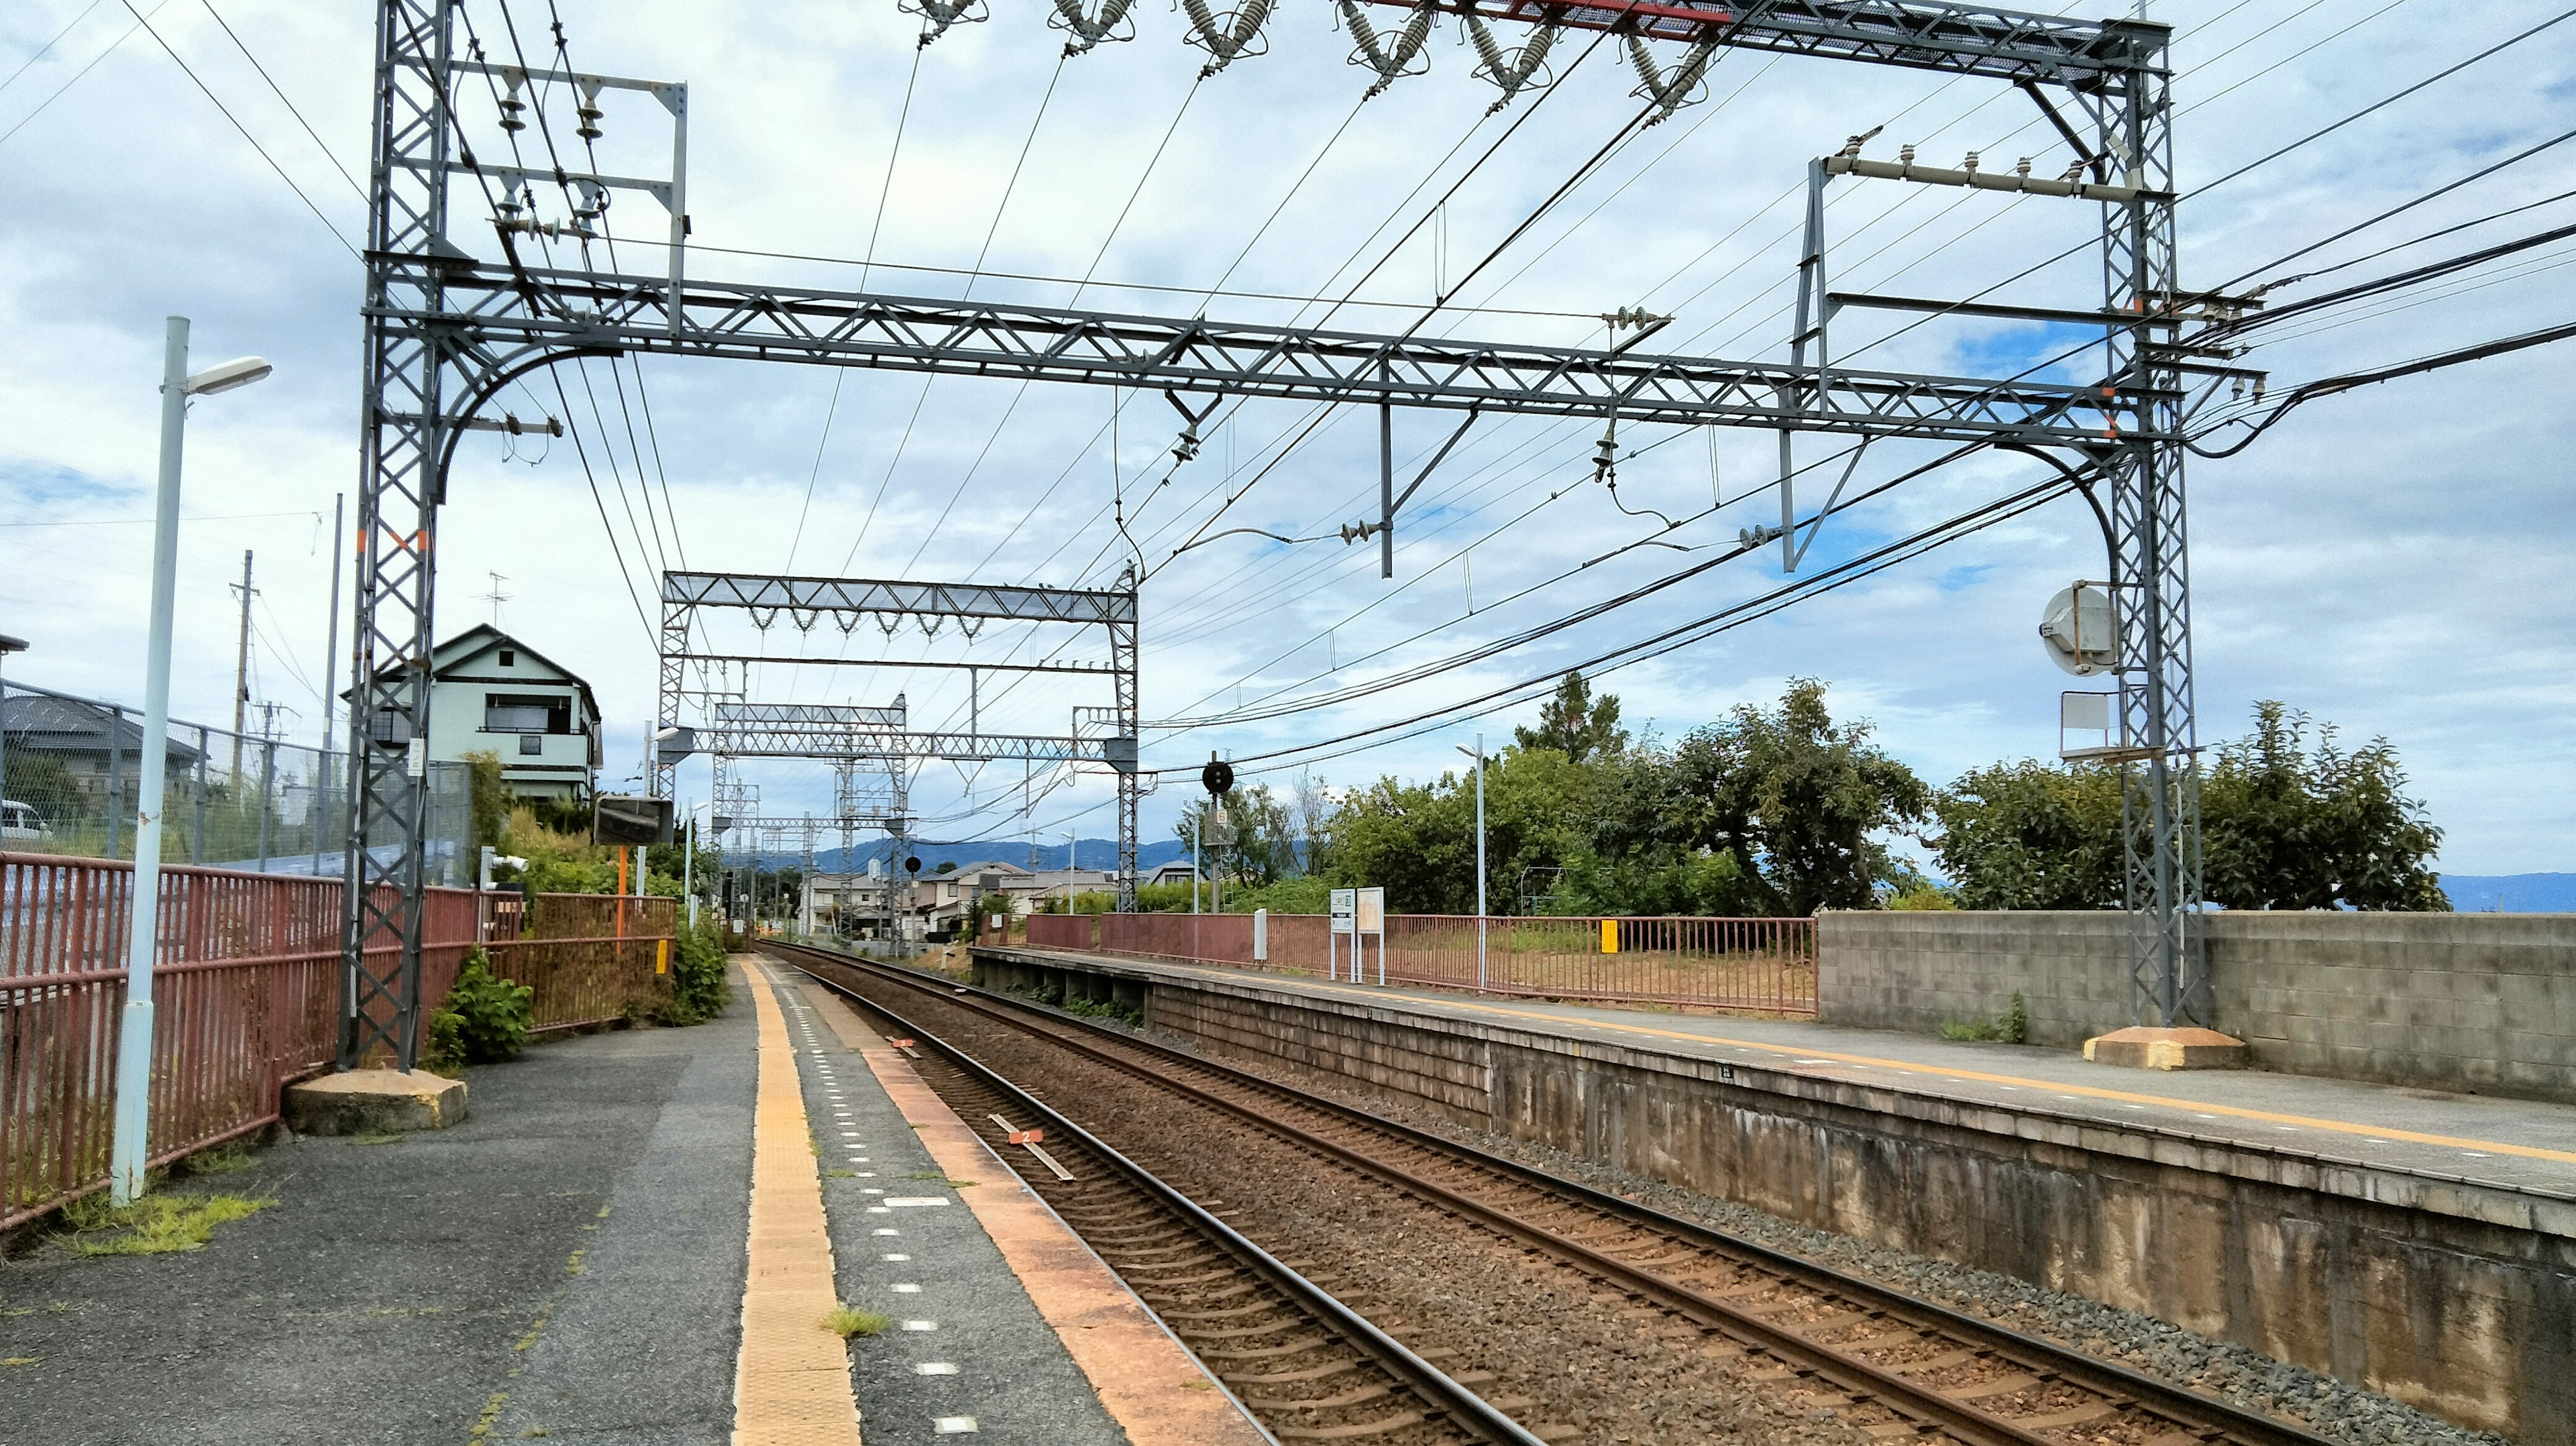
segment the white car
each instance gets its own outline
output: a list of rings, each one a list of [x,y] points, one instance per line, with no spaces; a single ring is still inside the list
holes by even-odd
[[[32,805],[16,801],[0,800],[0,843],[20,841],[38,841],[50,839],[50,831],[42,817]]]

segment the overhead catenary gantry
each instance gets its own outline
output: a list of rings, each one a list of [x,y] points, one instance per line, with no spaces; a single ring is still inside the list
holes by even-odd
[[[842,774],[841,793],[849,794],[848,773],[864,762],[887,765],[901,781],[911,763],[924,760],[1088,766],[1114,775],[1118,803],[1120,908],[1134,908],[1138,784],[1138,608],[1132,571],[1110,590],[700,572],[669,572],[662,575],[661,690],[653,790],[669,797],[678,760],[699,751],[724,759],[793,758],[831,761]],[[894,668],[937,666],[983,671],[1089,674],[1109,682],[1109,703],[1076,706],[1065,735],[994,734],[983,731],[971,676],[966,730],[913,730],[906,707],[772,702],[748,698],[715,700],[701,723],[681,719],[687,666],[715,655],[698,639],[708,612],[741,614],[764,636],[782,621],[803,633],[827,625],[847,636],[874,627],[890,637],[909,620],[931,635],[955,623],[954,636],[970,641],[992,621],[1100,629],[1106,656],[1089,661],[1034,663],[869,658],[873,665]],[[786,667],[830,661],[792,654],[725,652],[722,656]]]
[[[379,0],[370,185],[356,629],[363,703],[352,710],[350,888],[343,937],[343,1068],[387,1049],[406,1067],[416,1058],[428,689],[437,516],[457,443],[510,382],[577,357],[652,353],[1156,389],[1182,394],[1925,439],[2056,452],[2108,484],[2122,634],[2123,712],[2137,762],[2129,792],[2135,995],[2141,1015],[2173,1024],[2203,1008],[2194,923],[2199,877],[2180,436],[2183,394],[2172,343],[2190,300],[2176,286],[2166,27],[2130,19],[2089,22],[1922,0],[1596,4],[1479,0],[1409,5],[1427,26],[1434,10],[1539,25],[1516,59],[1488,57],[1506,96],[1540,69],[1529,48],[1554,27],[1618,30],[1660,107],[1684,104],[1715,47],[1741,47],[1990,77],[2022,87],[2104,183],[2130,192],[2102,205],[2109,368],[2090,386],[1865,371],[1810,361],[1750,362],[1508,342],[1457,341],[706,280],[687,274],[685,85],[494,64],[458,54],[458,0]],[[462,86],[493,90],[571,86],[592,126],[603,91],[648,95],[672,119],[672,174],[637,179],[479,155],[459,110]],[[544,238],[581,246],[604,228],[602,194],[638,191],[669,210],[667,265],[648,275],[531,264],[520,248]],[[1132,886],[1135,795],[1132,610],[1118,705],[1089,735],[1129,750],[1120,781],[1123,895]],[[1258,50],[1258,36],[1202,36],[1215,67]],[[568,197],[566,219],[537,222],[534,187],[549,180]],[[1069,6],[1077,53],[1117,34]],[[1652,40],[1691,48],[1668,69],[1643,48]],[[490,238],[501,254],[476,256],[458,238]],[[462,230],[451,224],[459,194],[473,198]]]

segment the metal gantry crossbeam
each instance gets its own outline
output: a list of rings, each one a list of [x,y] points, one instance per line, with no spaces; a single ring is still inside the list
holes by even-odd
[[[2198,888],[2178,371],[2142,332],[2108,329],[2114,365],[2091,387],[1910,374],[1230,323],[687,278],[685,87],[596,76],[658,97],[676,124],[669,178],[555,175],[558,185],[634,185],[671,204],[668,268],[651,276],[521,266],[512,236],[538,234],[533,216],[476,216],[468,235],[497,233],[509,260],[480,260],[457,242],[449,211],[455,182],[495,180],[463,138],[455,86],[497,78],[457,54],[458,0],[378,0],[371,165],[356,635],[361,693],[351,712],[351,840],[343,947],[342,1067],[388,1051],[406,1068],[416,1058],[428,692],[437,515],[457,442],[512,379],[573,357],[651,353],[1168,390],[1176,393],[1927,439],[2118,454],[2112,467],[2128,722],[2156,751],[2133,781],[2132,913],[2140,921],[2137,995],[2168,1022],[2190,1013]],[[2167,27],[2138,21],[2085,22],[1933,0],[1753,0],[1731,7],[1690,0],[1447,0],[1439,8],[1493,19],[1622,31],[1630,38],[1771,51],[1992,78],[2024,88],[2102,182],[2134,193],[2104,205],[2106,310],[2137,316],[2175,296]],[[1119,696],[1106,725],[1074,730],[1097,743],[1135,736],[1133,609],[1109,627]],[[1137,773],[1120,772],[1122,907],[1131,907]],[[677,698],[677,644],[666,634],[664,696]],[[2092,127],[2088,140],[2048,100],[2054,93]]]
[[[1114,774],[1120,802],[1121,895],[1132,908],[1138,782],[1137,603],[1133,573],[1108,590],[737,573],[673,572],[663,574],[660,731],[668,744],[656,755],[652,788],[667,797],[678,759],[703,751],[727,760],[759,757],[827,760],[835,764],[840,795],[850,795],[852,770],[862,762],[889,765],[899,780],[913,760],[1012,761],[1104,768]],[[1064,736],[984,732],[971,700],[967,730],[913,731],[902,698],[892,706],[766,702],[748,699],[714,699],[701,726],[684,726],[680,714],[687,664],[721,657],[791,666],[814,664],[812,657],[723,654],[696,640],[704,612],[742,613],[764,632],[782,618],[802,630],[828,622],[852,634],[862,619],[878,618],[890,629],[906,617],[923,621],[926,631],[952,619],[962,631],[995,621],[1101,628],[1109,656],[1101,662],[1024,664],[869,658],[875,666],[1094,673],[1112,683],[1111,706],[1075,708],[1072,729]]]
[[[1624,423],[1782,427],[1852,435],[2073,445],[2129,429],[2142,399],[2094,386],[1826,368],[1511,342],[1381,334],[804,288],[689,280],[674,297],[666,278],[420,261],[415,282],[437,275],[445,300],[439,313],[388,311],[381,319],[409,327],[469,321],[482,371],[494,389],[529,368],[568,355],[672,354],[1152,389],[1230,397],[1477,411],[1531,417],[1615,418]]]

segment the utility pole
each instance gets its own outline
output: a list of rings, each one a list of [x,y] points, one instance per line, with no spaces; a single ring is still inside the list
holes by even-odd
[[[237,671],[232,731],[231,774],[234,788],[239,789],[243,734],[246,728],[249,693],[247,682],[247,663],[251,626],[252,572],[253,552],[245,549],[243,578],[238,588],[241,598],[237,655]]]

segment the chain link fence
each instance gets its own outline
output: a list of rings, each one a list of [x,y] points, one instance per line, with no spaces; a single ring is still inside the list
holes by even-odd
[[[347,757],[282,739],[172,719],[166,747],[162,861],[326,878],[340,876],[348,838]],[[145,766],[141,709],[13,682],[0,683],[0,851],[129,860],[134,856],[135,815]],[[426,775],[425,869],[432,885],[469,886],[474,882],[468,766],[431,761]],[[370,847],[389,847],[391,839],[379,836]]]

